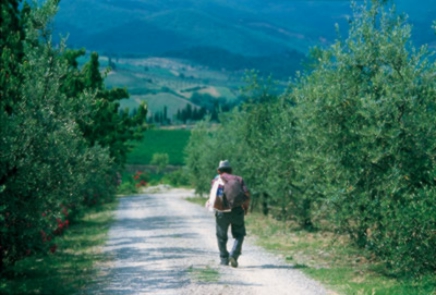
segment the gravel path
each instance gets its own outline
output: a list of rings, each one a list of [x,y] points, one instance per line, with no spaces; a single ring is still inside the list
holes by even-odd
[[[88,294],[163,294],[234,295],[248,294],[267,295],[298,294],[311,295],[332,294],[318,283],[306,277],[300,272],[278,258],[253,245],[252,240],[248,237],[244,243],[242,255],[239,259],[239,268],[233,268],[219,265],[219,261],[213,213],[208,212],[204,209],[183,199],[188,196],[193,195],[193,191],[183,190],[167,190],[166,192],[154,193],[122,198],[117,212],[116,219],[109,232],[109,239],[103,250],[114,258],[109,265],[100,265],[100,275]]]

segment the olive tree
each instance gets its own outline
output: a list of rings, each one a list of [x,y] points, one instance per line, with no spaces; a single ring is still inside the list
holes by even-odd
[[[303,77],[293,93],[298,106],[299,120],[306,141],[303,157],[308,166],[306,176],[313,184],[312,194],[320,194],[325,199],[332,217],[340,229],[347,231],[358,246],[367,248],[386,261],[388,266],[401,271],[418,271],[436,268],[434,243],[435,217],[431,212],[435,209],[435,171],[436,131],[435,127],[436,65],[429,57],[429,53],[426,47],[415,49],[410,42],[411,28],[392,10],[387,12],[377,0],[360,8],[356,7],[347,40],[339,40],[329,48],[317,52],[317,64],[313,72]]]
[[[13,7],[18,9],[15,16],[17,21],[9,23],[19,27],[10,26],[10,30],[1,30],[8,42],[2,42],[2,70],[1,74],[2,90],[0,116],[0,165],[0,270],[25,256],[35,253],[46,253],[49,248],[53,246],[53,236],[62,232],[72,213],[79,214],[84,207],[112,199],[114,195],[115,183],[112,178],[114,174],[114,161],[110,154],[109,149],[98,144],[90,146],[84,136],[77,121],[90,116],[94,92],[84,92],[74,97],[68,97],[62,90],[62,84],[69,72],[67,63],[63,57],[64,45],[56,47],[51,43],[49,24],[57,8],[57,1],[47,1],[44,5],[31,7],[24,5],[23,13],[19,12],[17,1],[9,1],[8,6],[2,6],[2,16]],[[16,46],[16,40],[20,40],[20,46]]]

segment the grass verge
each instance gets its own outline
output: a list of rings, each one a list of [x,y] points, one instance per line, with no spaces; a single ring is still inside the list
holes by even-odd
[[[20,261],[15,264],[13,268],[9,269],[0,280],[0,294],[61,294],[65,295],[81,293],[93,280],[96,275],[95,263],[108,260],[100,251],[100,247],[105,243],[110,223],[113,218],[113,213],[119,201],[115,201],[100,208],[93,209],[84,216],[80,221],[70,226],[63,236],[53,241],[57,244],[57,251],[53,254],[49,254],[42,256],[33,256]]]
[[[268,251],[280,256],[284,260],[314,279],[320,282],[335,294],[354,295],[436,295],[436,277],[431,275],[413,279],[391,277],[383,273],[383,269],[377,261],[368,257],[363,250],[350,246],[350,242],[346,236],[338,235],[328,231],[307,232],[299,229],[297,225],[291,222],[278,221],[270,217],[266,217],[260,213],[255,212],[247,215],[246,220],[247,231],[249,236],[254,236],[257,244]],[[207,199],[199,197],[193,197],[186,200],[203,206]]]
[[[188,268],[188,272],[194,281],[200,283],[207,283],[218,282],[220,277],[219,271],[208,266],[204,268],[195,268],[191,266],[191,267]]]
[[[257,243],[264,248],[282,257],[308,275],[339,294],[350,295],[412,295],[434,295],[436,290],[436,278],[429,276],[416,279],[396,278],[383,274],[383,267],[374,258],[370,258],[363,250],[352,247],[350,242],[346,236],[340,235],[327,231],[308,232],[300,230],[297,225],[290,222],[278,221],[270,217],[266,217],[259,213],[254,213],[247,216],[246,223],[248,232],[256,237]]]

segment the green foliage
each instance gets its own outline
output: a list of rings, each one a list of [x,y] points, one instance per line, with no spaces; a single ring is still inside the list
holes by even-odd
[[[38,7],[36,2],[31,7],[18,1],[2,2],[1,13],[6,21],[2,23],[2,55],[0,111],[0,188],[0,273],[24,257],[35,254],[41,255],[56,251],[53,237],[63,234],[68,225],[83,214],[87,208],[112,201],[118,181],[116,171],[123,163],[127,149],[126,141],[138,138],[143,131],[142,123],[146,114],[146,109],[140,110],[137,117],[131,117],[126,113],[118,113],[118,106],[114,101],[126,94],[124,90],[106,90],[103,85],[103,79],[98,70],[98,58],[95,54],[82,71],[78,71],[76,59],[83,51],[75,52],[66,50],[63,43],[55,47],[51,42],[49,24],[57,10],[58,1],[52,0]]]
[[[64,295],[82,293],[84,289],[88,289],[98,275],[94,264],[102,262],[107,262],[110,258],[104,253],[98,250],[104,245],[111,222],[114,216],[114,211],[119,203],[115,200],[102,206],[98,206],[91,209],[75,224],[70,226],[68,230],[63,236],[56,239],[56,251],[47,255],[42,254],[29,255],[2,274],[0,278],[0,293],[5,295],[8,294],[62,294]]]
[[[130,173],[126,171],[125,170],[122,174],[121,182],[119,186],[118,185],[116,193],[120,195],[124,195],[137,194],[138,192],[138,187],[139,189],[138,183],[140,183],[139,178],[135,180],[135,175]],[[143,175],[148,178],[144,181],[149,181],[148,173]]]
[[[125,195],[136,194],[138,191],[138,189],[135,184],[134,181],[125,181],[127,182],[122,182],[117,188],[117,194],[121,195]]]
[[[187,170],[184,166],[183,168],[167,173],[163,176],[162,181],[163,183],[171,185],[173,187],[186,187],[191,185],[190,180],[190,178]]]
[[[410,273],[436,268],[434,262],[436,253],[431,245],[435,242],[433,234],[435,219],[425,208],[434,206],[435,167],[434,114],[436,84],[433,77],[436,66],[429,61],[426,49],[415,50],[409,43],[410,27],[403,24],[403,19],[383,10],[376,1],[360,16],[356,16],[351,26],[348,40],[339,41],[319,57],[317,66],[311,75],[303,78],[293,94],[300,109],[302,131],[306,134],[304,159],[317,168],[318,173],[307,175],[313,184],[313,196],[317,193],[323,195],[334,213],[337,225],[349,233],[358,246],[369,248],[394,269]]]
[[[24,5],[23,9],[19,10],[19,3],[22,1],[11,0],[1,2],[1,17],[2,21],[0,25],[1,35],[0,43],[1,53],[0,85],[1,109],[10,114],[12,113],[13,101],[4,99],[7,97],[17,97],[19,92],[20,82],[20,74],[19,65],[23,58],[23,41],[25,38],[25,30],[24,25],[26,21],[29,10],[27,5]]]
[[[339,40],[328,49],[318,49],[312,56],[316,58],[312,72],[298,77],[282,95],[276,97],[274,87],[270,82],[260,82],[255,75],[246,91],[249,102],[242,109],[222,118],[220,127],[213,129],[204,121],[193,130],[187,149],[187,164],[197,193],[207,193],[218,161],[229,158],[236,174],[242,175],[253,192],[253,207],[262,202],[266,211],[271,211],[276,218],[285,219],[291,218],[307,229],[311,229],[321,222],[329,222],[335,230],[348,233],[355,245],[367,249],[386,264],[386,271],[398,274],[414,275],[436,270],[435,231],[436,219],[431,212],[435,210],[436,133],[435,128],[436,66],[426,48],[414,49],[410,43],[410,27],[391,9],[388,13],[377,0],[360,7],[354,7],[355,12],[347,40]]]
[[[65,78],[62,88],[63,92],[69,97],[77,97],[82,95],[82,93],[89,93],[91,101],[87,115],[77,119],[82,132],[88,143],[92,146],[97,144],[109,148],[110,155],[120,167],[126,162],[127,154],[131,148],[128,142],[142,139],[143,133],[146,128],[145,122],[147,113],[146,105],[143,103],[132,113],[127,109],[121,110],[119,101],[123,99],[127,99],[129,95],[125,89],[115,88],[109,90],[104,87],[103,77],[100,72],[100,67],[97,53],[92,53],[88,62],[84,65],[82,69],[78,68],[77,58],[85,54],[85,50],[67,50],[63,55],[69,66],[69,75]]]
[[[155,153],[154,155],[153,153],[152,159],[150,163],[151,165],[155,165],[157,168],[157,173],[159,173],[164,169],[166,168],[169,163],[169,158],[168,154],[164,153]]]
[[[297,210],[311,205],[303,197],[301,185],[299,181],[301,172],[295,168],[295,159],[289,152],[298,149],[299,141],[295,126],[293,110],[288,107],[293,104],[287,97],[278,97],[270,92],[275,92],[275,85],[267,81],[261,81],[254,72],[245,91],[249,102],[242,107],[241,111],[236,110],[229,114],[221,116],[221,125],[215,129],[211,129],[206,121],[198,125],[192,132],[190,141],[187,148],[187,162],[197,193],[204,194],[210,190],[210,180],[214,175],[219,160],[229,159],[233,167],[234,173],[242,175],[248,184],[252,194],[252,203],[254,207],[260,203],[267,204],[279,213],[280,218],[289,218],[292,214],[304,227],[312,227],[311,221],[308,216],[308,210]]]
[[[0,117],[2,139],[0,181],[3,187],[0,197],[1,202],[0,267],[3,271],[3,263],[12,264],[29,253],[46,252],[53,246],[51,240],[54,235],[62,233],[64,226],[68,224],[70,219],[85,206],[95,204],[113,198],[114,184],[112,177],[114,173],[112,162],[107,150],[98,145],[88,147],[80,132],[76,120],[85,116],[89,98],[86,94],[74,100],[66,97],[61,93],[60,82],[67,72],[59,50],[53,48],[47,37],[45,25],[57,9],[55,3],[48,2],[40,8],[33,8],[22,25],[25,32],[21,61],[14,61],[17,72],[10,71],[7,75],[11,85],[21,85],[1,98],[2,106]],[[10,44],[5,44],[6,52]]]
[[[133,178],[138,185],[142,186],[146,186],[147,182],[149,181],[149,177],[148,173],[141,171],[137,171],[133,177]]]
[[[313,232],[300,230],[294,222],[282,222],[270,217],[261,216],[257,211],[246,216],[246,226],[248,231],[256,237],[256,243],[285,259],[294,267],[298,267],[305,273],[326,286],[334,293],[347,295],[366,294],[403,295],[414,294],[426,295],[433,294],[436,290],[436,278],[431,274],[412,279],[395,280],[395,278],[378,273],[380,269],[380,263],[366,259],[362,250],[351,246],[346,235],[338,235],[331,232],[326,228]]]
[[[216,175],[216,170],[217,164],[222,157],[220,155],[217,142],[217,138],[213,135],[217,134],[211,130],[209,122],[205,121],[196,124],[195,128],[191,131],[191,135],[187,146],[186,147],[186,165],[187,165],[190,177],[190,181],[194,186],[197,194],[203,195],[209,192],[211,179]]]
[[[201,107],[194,107],[190,104],[186,104],[186,106],[182,109],[178,109],[176,116],[175,115],[176,122],[181,122],[185,124],[188,122],[203,120],[206,115],[207,111],[206,107],[205,109],[200,102],[202,98],[198,99],[198,98],[203,96],[196,94],[198,93],[194,93],[192,96],[191,101],[196,104],[201,106]],[[217,105],[216,104],[214,109],[213,107],[211,112],[217,113]]]

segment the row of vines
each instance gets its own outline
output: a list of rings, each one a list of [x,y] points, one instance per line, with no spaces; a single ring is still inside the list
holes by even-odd
[[[93,54],[83,67],[79,67],[77,59],[85,54],[85,50],[69,50],[62,44],[54,46],[51,40],[50,23],[57,10],[57,1],[47,1],[41,6],[20,1],[1,1],[1,64],[0,81],[1,85],[0,108],[0,274],[19,260],[30,255],[56,252],[56,236],[62,234],[74,220],[88,208],[113,200],[119,179],[117,175],[125,161],[128,150],[127,141],[137,139],[143,134],[146,109],[141,107],[133,118],[127,111],[119,110],[118,100],[129,96],[124,89],[106,90],[100,71],[97,54]]]
[[[369,254],[383,262],[390,273],[415,275],[436,271],[436,121],[436,65],[432,52],[425,47],[415,49],[410,41],[411,28],[404,19],[379,1],[372,1],[361,6],[355,6],[348,37],[340,38],[328,48],[312,50],[312,68],[308,73],[298,75],[287,89],[276,94],[273,82],[259,82],[255,74],[245,92],[251,100],[239,109],[222,117],[220,126],[212,126],[206,121],[198,124],[192,133],[187,150],[187,164],[198,194],[207,193],[218,162],[224,159],[230,160],[236,174],[243,175],[253,194],[252,206],[281,219],[293,219],[305,229],[316,229],[327,223],[331,230],[348,235],[356,246],[366,249]]]

